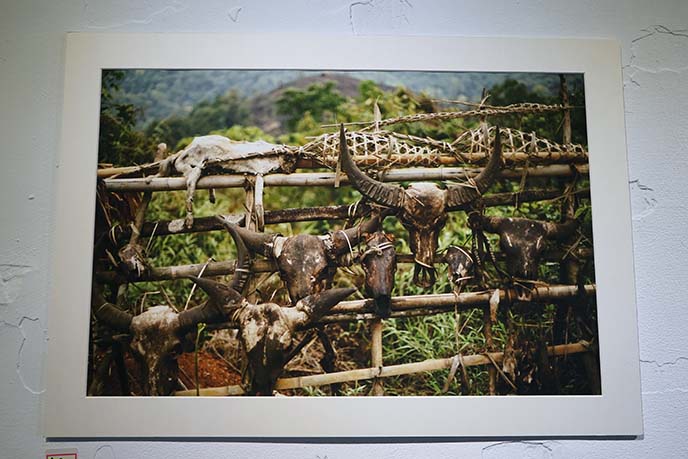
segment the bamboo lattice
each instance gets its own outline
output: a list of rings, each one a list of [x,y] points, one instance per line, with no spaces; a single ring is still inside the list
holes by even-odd
[[[356,131],[346,132],[347,145],[354,158],[363,168],[386,169],[397,166],[416,167],[439,167],[443,165],[442,156],[450,156],[465,164],[484,164],[491,153],[496,127],[489,127],[487,139],[482,128],[466,130],[451,143],[428,138],[408,135],[387,131],[370,132]],[[588,162],[588,153],[585,147],[579,144],[560,144],[533,134],[509,128],[501,128],[503,157],[507,166],[528,161],[531,164],[551,164],[565,162]],[[288,147],[289,152],[311,158],[331,169],[336,169],[339,153],[339,133],[328,133],[320,136],[302,147]]]
[[[496,127],[468,129],[450,142],[379,129],[393,124],[447,120],[466,117],[483,117],[515,114],[569,111],[569,105],[516,104],[503,107],[481,105],[473,110],[412,115],[378,121],[360,129],[346,132],[347,146],[360,167],[381,172],[394,168],[422,167],[435,168],[458,163],[475,167],[485,164],[491,153]],[[437,359],[385,367],[382,361],[382,322],[370,310],[370,300],[343,301],[318,323],[371,321],[372,348],[371,367],[328,374],[278,380],[277,389],[289,389],[374,378],[374,395],[383,395],[382,377],[446,369],[454,365],[453,358]],[[558,143],[517,129],[501,128],[502,151],[506,167],[563,164],[585,164],[588,160],[588,151],[583,145],[570,143],[570,134],[566,143]],[[483,308],[487,313],[484,319],[485,327],[490,326],[489,309],[484,309],[491,296],[484,292],[435,295],[393,298],[393,317],[412,317],[451,312],[459,308]],[[319,136],[303,146],[279,145],[265,155],[290,155],[311,160],[317,164],[335,170],[339,159],[339,133],[328,133]],[[263,185],[330,186],[333,177],[301,173],[289,174],[270,174],[260,181],[261,186],[247,190],[247,209],[262,207]],[[175,279],[185,275],[196,275],[201,268],[208,277],[235,272],[235,261],[223,261],[203,264],[153,268],[146,274],[127,282]],[[143,179],[105,179],[107,190],[116,192],[165,191],[185,188],[184,179],[147,177]],[[567,278],[565,285],[534,288],[534,300],[560,302],[582,295],[595,295],[595,285],[579,286]],[[488,365],[503,361],[507,352],[492,352],[491,338],[486,338],[489,353],[463,357],[465,366]],[[244,176],[204,177],[198,184],[198,188],[245,186]],[[322,216],[312,211],[299,213],[292,209],[282,217],[286,221],[306,221],[323,217],[328,218],[344,209],[332,208],[318,210]],[[147,227],[161,223],[167,230],[160,231],[157,235],[187,232],[174,222],[149,222],[143,225],[141,220],[137,226],[145,236],[155,232]],[[551,346],[547,349],[551,355],[588,352],[589,343],[579,343]],[[222,388],[201,389],[201,395],[240,395],[243,391],[238,385]],[[274,262],[258,260],[251,265],[252,272],[275,272]],[[199,218],[193,231],[211,231],[219,228],[214,220]],[[256,229],[262,230],[263,224],[279,220],[279,210],[262,214]],[[394,170],[384,180],[408,179],[404,171]],[[116,275],[109,273],[97,273],[101,281],[117,282]],[[504,172],[504,177],[521,177],[520,171],[509,170]],[[153,172],[157,165],[138,166],[138,171]],[[399,263],[414,262],[410,255],[399,255]],[[251,224],[251,211],[238,223]],[[439,178],[414,176],[414,179],[446,179],[445,174]],[[112,175],[127,172],[113,168]],[[180,391],[176,395],[193,395],[188,391]],[[513,293],[502,291],[505,300]],[[591,257],[590,253],[581,255],[572,252],[574,256]],[[538,195],[533,200],[552,199]],[[439,256],[437,263],[445,262]],[[237,324],[224,324],[232,328]],[[490,393],[494,393],[492,380]]]

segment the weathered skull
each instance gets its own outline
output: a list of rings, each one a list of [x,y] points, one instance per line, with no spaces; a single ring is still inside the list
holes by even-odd
[[[275,383],[289,359],[296,344],[296,333],[325,314],[335,305],[356,290],[355,289],[332,289],[308,296],[298,302],[295,307],[282,307],[274,303],[254,304],[246,303],[235,312],[234,319],[239,325],[241,341],[248,358],[251,384],[249,394],[268,396],[272,395]]]
[[[500,248],[506,254],[507,268],[509,274],[517,278],[532,280],[537,279],[540,260],[547,239],[562,241],[571,235],[578,225],[577,220],[572,220],[562,223],[556,223],[520,218],[482,217],[482,227],[486,231],[500,235]]]
[[[177,387],[178,367],[176,358],[181,352],[181,341],[178,333],[179,327],[179,314],[169,307],[160,305],[152,307],[132,319],[131,330],[133,337],[130,345],[133,353],[142,364],[144,392],[150,396],[168,395]]]
[[[208,135],[194,138],[192,142],[184,149],[162,161],[160,165],[160,175],[169,175],[174,169],[185,177],[187,189],[185,227],[190,228],[193,223],[193,200],[197,184],[205,169],[210,166],[238,173],[253,174],[266,174],[277,170],[292,171],[295,165],[296,158],[288,152],[284,145],[272,144],[261,140],[249,142],[245,141],[235,141],[219,135]],[[211,192],[211,202],[214,202],[214,198]]]
[[[375,313],[381,317],[385,318],[390,316],[391,310],[391,297],[395,282],[396,260],[396,254],[394,246],[394,237],[383,232],[379,231],[369,235],[366,239],[366,249],[363,253],[360,261],[365,274],[365,287],[366,295],[375,300]]]
[[[329,236],[315,236],[302,234],[291,237],[275,237],[273,255],[279,268],[280,276],[285,282],[292,304],[310,294],[322,291],[330,287],[334,274],[334,270],[331,265],[331,257],[328,253],[327,244],[330,243]]]
[[[414,284],[429,288],[435,283],[434,256],[438,246],[438,236],[447,219],[447,211],[464,209],[472,202],[479,198],[491,185],[497,177],[501,168],[501,144],[499,128],[496,129],[493,153],[483,171],[470,183],[448,186],[445,190],[432,183],[415,183],[405,189],[400,186],[387,184],[374,180],[362,172],[354,162],[348,150],[343,124],[340,133],[340,151],[342,168],[347,174],[352,185],[364,196],[377,203],[397,210],[400,221],[409,232],[409,243],[415,256]]]
[[[281,277],[286,285],[292,304],[311,294],[319,292],[330,287],[332,279],[335,273],[336,258],[352,250],[359,242],[362,234],[372,232],[380,225],[382,216],[374,216],[359,226],[320,236],[303,234],[290,237],[284,237],[278,234],[261,233],[238,227],[222,218],[218,217],[221,222],[228,228],[233,227],[245,242],[249,249],[275,260]]]
[[[241,297],[238,290],[231,294],[227,294],[238,284],[237,280],[248,267],[250,263],[247,259],[235,272],[232,286],[227,287],[222,284],[206,279],[190,278],[209,294],[209,303],[219,304],[224,311],[233,310],[232,318],[238,323],[240,331],[240,339],[248,358],[251,385],[249,395],[272,395],[274,385],[295,346],[295,336],[297,331],[303,329],[326,314],[331,308],[356,290],[352,288],[327,290],[307,296],[299,300],[294,307],[282,307],[273,303],[253,304]],[[241,252],[247,251],[237,226],[225,223]]]
[[[105,301],[98,287],[94,286],[92,296],[92,304],[96,317],[114,329],[132,334],[130,346],[132,353],[141,364],[143,374],[142,378],[144,393],[151,396],[168,395],[177,387],[178,367],[176,358],[181,351],[181,340],[184,335],[195,328],[197,324],[202,322],[209,323],[226,321],[237,306],[225,310],[226,304],[241,305],[241,292],[246,284],[249,262],[247,249],[243,245],[238,247],[239,268],[230,287],[204,279],[197,280],[201,285],[213,292],[212,300],[203,305],[178,313],[169,307],[164,305],[154,306],[134,317],[130,314]]]

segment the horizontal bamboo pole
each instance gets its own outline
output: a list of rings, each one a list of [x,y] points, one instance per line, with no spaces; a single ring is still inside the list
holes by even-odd
[[[370,211],[369,207],[363,203],[355,207],[355,212],[352,213],[352,206],[348,205],[312,207],[306,208],[293,208],[269,211],[264,212],[265,224],[279,224],[283,223],[354,218],[362,217]],[[141,237],[148,237],[152,234],[158,236],[224,230],[224,226],[213,216],[208,217],[195,217],[192,227],[188,228],[184,225],[184,219],[177,219],[168,221],[146,222],[141,231]],[[549,190],[528,190],[516,193],[498,193],[487,195],[483,198],[483,202],[486,207],[514,205],[520,203],[555,199],[562,196],[562,191],[554,189]],[[244,224],[244,214],[222,215],[240,226]],[[589,198],[589,189],[577,191],[578,197]],[[118,237],[127,237],[131,231],[128,226]]]
[[[236,260],[214,262],[163,267],[154,267],[139,276],[133,276],[126,280],[130,282],[144,282],[182,279],[186,276],[197,276],[205,265],[204,276],[209,277],[226,275],[235,273]],[[250,270],[255,273],[276,272],[277,268],[273,261],[264,259],[256,259],[251,262]],[[562,260],[568,254],[563,250],[551,250],[543,254],[543,260],[557,262]],[[98,271],[95,276],[102,281],[111,283],[118,280],[118,274],[113,271]],[[586,259],[592,257],[592,249],[576,249],[571,254],[577,258]],[[397,263],[403,264],[414,263],[414,258],[412,254],[397,254]],[[435,263],[440,264],[447,263],[443,254],[436,254]],[[494,254],[500,260],[503,256],[500,251]]]
[[[488,304],[494,290],[487,290],[480,292],[466,292],[456,295],[452,293],[442,294],[410,295],[406,296],[392,297],[391,302],[391,308],[393,312],[422,308],[433,308],[477,306],[483,306]],[[569,298],[579,294],[579,288],[575,285],[550,285],[533,288],[531,292],[533,302],[548,301],[564,298]],[[333,308],[328,316],[344,313],[364,313],[371,310],[372,302],[371,298],[361,300],[342,301]],[[513,301],[518,295],[511,289],[500,289],[500,301]],[[587,295],[595,294],[595,284],[584,285],[583,292]]]
[[[448,154],[429,154],[419,158],[419,155],[409,154],[402,154],[385,156],[385,162],[396,166],[413,165],[419,166],[423,165],[434,166],[456,166],[467,163],[471,164],[480,163],[486,161],[489,155],[484,152],[460,152],[460,157]],[[536,164],[541,161],[551,164],[586,164],[588,160],[588,154],[577,151],[529,152],[504,150],[502,155],[506,164],[511,165],[522,164],[528,161],[532,164]],[[143,173],[158,173],[160,162],[156,162],[139,166],[106,167],[97,170],[97,176],[104,179],[115,176]],[[304,157],[298,159],[296,163],[296,169],[313,169],[323,167],[323,163],[316,157]],[[380,157],[369,155],[354,155],[353,160],[360,166],[373,166],[380,163]]]
[[[391,318],[404,318],[433,315],[474,308],[481,308],[489,304],[489,300],[494,290],[482,292],[466,292],[457,296],[453,294],[439,294],[393,297]],[[380,318],[372,312],[374,306],[372,299],[365,299],[340,302],[330,313],[310,326],[340,322],[371,321]],[[532,302],[547,302],[576,297],[582,293],[588,296],[594,295],[596,291],[595,284],[584,286],[583,291],[579,291],[578,286],[558,285],[538,288],[533,290]],[[237,324],[230,322],[208,325],[209,330],[230,329],[237,328]],[[500,288],[500,301],[516,299],[516,292],[510,289],[506,290]]]
[[[464,164],[476,164],[486,162],[489,156],[486,152],[458,152],[457,156],[446,154],[431,154],[425,155],[403,154],[384,156],[385,163],[396,167],[403,166],[420,167],[457,166]],[[506,165],[519,165],[527,162],[531,164],[545,163],[549,165],[554,164],[587,164],[589,160],[588,154],[579,151],[567,150],[547,152],[548,151],[538,152],[510,151],[505,150],[501,153]],[[380,157],[371,155],[362,156],[354,155],[353,160],[358,166],[375,166],[380,164]],[[319,168],[323,165],[317,156],[311,159],[302,158],[297,161],[296,168]],[[336,156],[330,155],[328,163],[334,163]]]
[[[463,181],[468,177],[474,177],[480,173],[483,168],[472,168],[454,167],[446,168],[441,167],[425,169],[421,168],[393,169],[381,175],[380,179],[386,182],[432,180],[456,180]],[[116,192],[167,191],[186,190],[186,179],[182,177],[149,177],[147,178],[115,178],[105,179],[106,190]],[[271,174],[264,177],[265,186],[333,186],[335,182],[335,174],[331,172],[300,172],[289,174]],[[245,175],[217,175],[203,177],[198,181],[197,189],[208,189],[237,188],[244,187],[247,181]],[[550,165],[552,166],[532,167],[528,168],[527,173],[529,177],[564,177],[573,175],[577,171],[584,174],[588,172],[588,166]],[[524,169],[502,170],[501,177],[519,179],[523,176]],[[340,184],[348,184],[348,177],[340,177]]]
[[[438,359],[431,359],[420,362],[352,370],[323,374],[278,379],[275,388],[277,390],[285,390],[326,385],[336,383],[340,383],[421,373],[447,369],[451,367],[454,357]],[[580,353],[588,351],[590,346],[585,340],[575,343],[552,346],[548,346],[548,355],[553,356],[562,356]],[[492,361],[499,363],[503,360],[503,352],[491,352],[488,356],[484,354],[471,355],[462,357],[462,363],[466,366],[492,365]],[[200,396],[218,396],[239,395],[244,392],[238,385],[221,387],[200,389]],[[175,391],[175,396],[196,396],[196,390]]]

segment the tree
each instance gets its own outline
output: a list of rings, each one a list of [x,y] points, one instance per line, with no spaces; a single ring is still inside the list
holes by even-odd
[[[99,141],[99,162],[120,165],[141,164],[151,162],[155,152],[155,140],[145,136],[135,129],[137,118],[140,114],[140,110],[132,104],[114,103],[114,95],[119,89],[119,83],[124,76],[124,72],[115,70],[104,70],[102,78]]]
[[[347,100],[335,89],[336,83],[330,81],[323,84],[313,84],[304,90],[293,88],[286,89],[281,97],[277,100],[276,105],[278,114],[286,116],[286,124],[289,129],[293,131],[296,127],[300,119],[309,111],[312,117],[320,122],[334,121],[340,106]]]
[[[535,87],[531,90],[525,83],[510,79],[506,79],[503,83],[495,85],[489,91],[490,95],[487,104],[501,106],[527,102],[545,104],[561,104],[559,96],[548,95],[546,89]],[[563,116],[562,112],[549,112],[523,115],[519,114],[500,117],[499,121],[503,126],[515,128],[527,132],[533,132],[542,137],[558,142],[562,141],[561,126]],[[576,75],[569,75],[568,80],[568,88],[570,96],[570,104],[575,107],[572,111],[571,122],[573,143],[587,144],[587,139],[585,119],[585,98],[582,78]]]
[[[145,133],[160,139],[171,146],[176,146],[183,138],[206,135],[213,131],[225,130],[235,125],[246,125],[250,117],[250,113],[245,99],[234,91],[230,91],[209,101],[204,101],[195,106],[187,116],[173,116],[163,120],[149,124]]]

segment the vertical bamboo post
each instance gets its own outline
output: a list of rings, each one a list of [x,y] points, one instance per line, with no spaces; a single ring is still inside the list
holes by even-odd
[[[573,299],[565,301],[558,304],[555,318],[553,344],[559,344],[568,340],[565,331],[570,313],[573,309],[575,315],[580,315],[580,308],[571,308]],[[601,394],[598,358],[594,353],[590,352],[582,356],[584,365],[593,394]],[[562,282],[572,285],[578,284],[580,265],[573,257],[569,257],[562,264],[560,271],[560,277]],[[577,201],[575,195],[569,194],[562,203],[561,220],[569,220],[575,218],[577,207]],[[562,142],[569,145],[572,141],[571,110],[567,108],[564,112],[562,128]],[[560,92],[562,104],[568,108],[570,104],[569,92],[565,75],[560,74]],[[572,190],[575,185],[576,177],[566,183],[567,189]],[[575,242],[576,235],[574,235],[565,243],[570,244]],[[555,371],[558,387],[558,372]]]
[[[382,319],[374,319],[371,324],[371,366],[375,368],[380,368],[383,366],[382,345]],[[372,393],[373,396],[380,396],[384,395],[384,386],[381,378],[377,378],[373,380]]]
[[[255,183],[247,179],[244,189],[245,189],[245,228],[256,231],[255,206]],[[247,300],[251,302],[255,302],[258,300],[257,296],[257,292],[255,292],[256,282],[253,275],[248,280],[247,292],[248,292]]]
[[[564,116],[562,128],[563,143],[564,145],[573,143],[572,142],[571,115],[569,107],[564,110]],[[560,90],[561,102],[566,108],[570,105],[568,88],[567,86],[566,77],[563,73],[559,75],[560,81]]]
[[[264,207],[263,203],[264,185],[264,180],[263,175],[260,174],[256,176],[255,186],[253,191],[254,197],[254,207],[255,217],[256,231],[264,231]]]
[[[567,301],[557,302],[553,328],[552,337],[553,345],[560,344],[569,340],[566,331],[569,321],[569,317],[571,309],[571,304]],[[562,221],[575,216],[575,200],[571,194],[562,201],[561,216]],[[570,110],[566,109],[563,114],[562,129],[562,143],[566,144],[571,142],[571,123]],[[560,278],[564,283],[572,277],[576,277],[571,260],[569,258],[560,265]],[[562,105],[569,106],[569,97],[567,84],[565,75],[560,74],[560,96]],[[558,366],[556,359],[554,361],[554,373],[556,392],[560,392],[560,384]],[[564,184],[565,189],[574,185],[574,181],[566,181]]]
[[[492,332],[492,324],[490,308],[489,306],[483,309],[483,331],[485,339],[486,352],[494,352],[494,346]],[[488,391],[489,395],[496,395],[496,377],[497,375],[495,366],[490,365],[488,368]]]
[[[494,352],[494,346],[492,330],[492,315],[490,306],[486,306],[483,311],[483,331],[485,342],[486,352]],[[496,395],[496,390],[497,370],[493,365],[489,365],[487,370],[488,372],[488,395]],[[489,130],[486,116],[483,116],[479,119],[484,133],[485,151],[489,152]],[[489,96],[487,89],[483,88],[481,101],[481,105],[484,104]],[[481,285],[484,279],[483,273],[480,273],[479,278]]]

